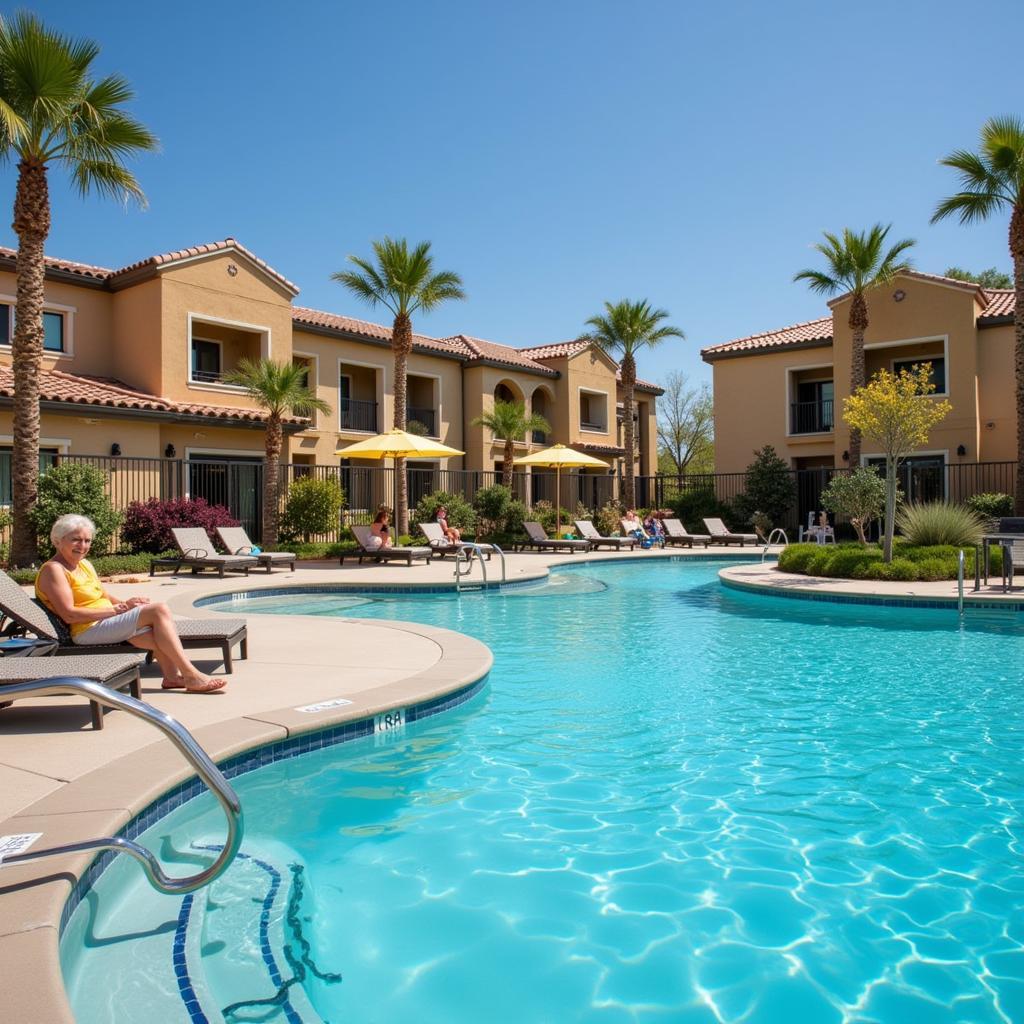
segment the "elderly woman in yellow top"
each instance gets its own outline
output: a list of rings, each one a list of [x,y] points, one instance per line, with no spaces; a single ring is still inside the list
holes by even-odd
[[[154,603],[139,595],[120,602],[104,588],[87,556],[96,530],[92,521],[82,515],[64,515],[54,523],[50,535],[56,554],[41,567],[35,581],[35,593],[45,606],[69,625],[74,644],[83,646],[114,644],[126,641],[136,647],[153,652],[163,671],[163,688],[206,693],[221,689],[226,681],[205,676],[188,660],[180,643],[169,608],[163,603]]]

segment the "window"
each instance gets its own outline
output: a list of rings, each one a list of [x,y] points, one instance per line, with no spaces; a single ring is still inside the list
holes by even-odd
[[[943,396],[946,392],[945,358],[941,356],[934,357],[919,357],[911,359],[904,359],[892,360],[893,374],[899,374],[901,370],[910,371],[926,362],[931,364],[930,382],[935,386],[934,394]]]
[[[218,382],[221,377],[221,352],[219,343],[193,338],[192,343],[191,380],[198,382]]]
[[[607,428],[607,396],[603,394],[586,392],[581,390],[579,397],[579,413],[581,429],[596,432],[604,432]]]
[[[44,340],[43,347],[45,352],[65,352],[65,314],[62,312],[44,311],[43,316]],[[14,319],[14,306],[4,302],[0,307],[0,344],[10,345],[13,341]]]
[[[9,506],[12,502],[12,452],[10,448],[0,448],[0,505]],[[58,453],[57,448],[40,448],[39,455],[39,468],[41,473],[57,463]]]
[[[44,337],[44,350],[54,352],[64,352],[64,314],[44,311],[43,315]]]
[[[796,402],[791,403],[790,434],[798,434],[828,432],[833,429],[834,419],[834,381],[798,381],[796,387]]]

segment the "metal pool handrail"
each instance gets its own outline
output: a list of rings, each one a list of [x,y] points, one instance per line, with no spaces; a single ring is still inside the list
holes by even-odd
[[[457,592],[461,592],[462,578],[469,575],[472,568],[472,552],[475,552],[482,571],[484,587],[487,585],[487,570],[481,545],[470,542],[462,542],[455,553],[455,575]],[[496,544],[489,545],[494,552],[498,554],[501,562],[501,583],[506,582],[506,563],[503,550]],[[464,572],[461,568],[462,557],[465,552],[466,558],[466,566]]]
[[[2,692],[3,698],[38,696],[79,695],[109,707],[120,709],[147,721],[162,731],[178,749],[218,800],[227,818],[227,837],[221,852],[211,865],[197,874],[182,878],[174,878],[167,875],[151,852],[133,841],[120,837],[97,838],[3,857],[0,867],[28,862],[55,855],[109,849],[130,855],[140,862],[152,886],[163,894],[173,895],[190,893],[217,879],[232,861],[241,844],[244,831],[243,815],[238,796],[209,756],[186,729],[172,717],[129,696],[112,690],[96,682],[74,677],[56,677],[51,679],[4,686]]]
[[[784,529],[780,528],[775,528],[770,533],[763,549],[761,561],[763,563],[770,547],[772,543],[772,539],[778,534],[781,534],[783,545],[788,546],[789,542],[788,537]]]
[[[960,548],[958,556],[958,613],[962,619],[964,612],[964,586],[965,564],[965,552]]]

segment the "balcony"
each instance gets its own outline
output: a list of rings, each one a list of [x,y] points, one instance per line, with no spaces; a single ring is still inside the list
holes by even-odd
[[[544,431],[536,430],[532,432],[532,442],[536,444],[547,444],[547,435]]]
[[[435,409],[423,407],[407,406],[406,415],[407,423],[415,421],[423,425],[426,429],[427,436],[438,437]]]
[[[364,401],[342,398],[339,404],[340,429],[346,429],[374,433],[378,432],[377,419],[377,403],[373,401]]]
[[[790,403],[790,434],[794,435],[824,433],[831,432],[834,426],[833,411],[833,399],[817,401]]]

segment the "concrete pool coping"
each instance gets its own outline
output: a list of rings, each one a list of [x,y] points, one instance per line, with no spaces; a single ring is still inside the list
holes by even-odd
[[[160,690],[158,677],[143,675],[145,700],[181,721],[217,763],[264,745],[455,692],[488,674],[493,659],[486,645],[453,631],[393,620],[328,620],[311,616],[260,615],[249,621],[249,659],[237,662],[226,694],[194,697]],[[103,732],[89,730],[87,704],[72,697],[22,701],[0,713],[0,835],[43,832],[34,849],[117,833],[155,799],[194,774],[171,745],[143,721],[118,711],[107,716]],[[96,855],[88,853],[60,856],[0,871],[0,983],[10,1019],[64,1024],[75,1021],[64,988],[59,956],[60,920],[66,901]],[[206,577],[162,577],[112,585],[118,595],[141,593],[167,602],[178,615],[218,617],[215,608],[193,606],[197,599],[246,590],[335,586],[353,589],[400,585],[403,590],[454,588],[451,560],[408,567],[389,564],[338,567],[335,563],[303,563],[294,571],[221,579]],[[545,579],[550,568],[610,561],[688,558],[756,557],[759,550],[716,547],[628,553],[609,551],[575,554],[524,553],[507,555],[510,583]],[[342,696],[353,703],[311,715],[295,708]],[[292,701],[280,707],[280,673],[287,672]],[[209,672],[215,665],[198,653],[196,660]]]

